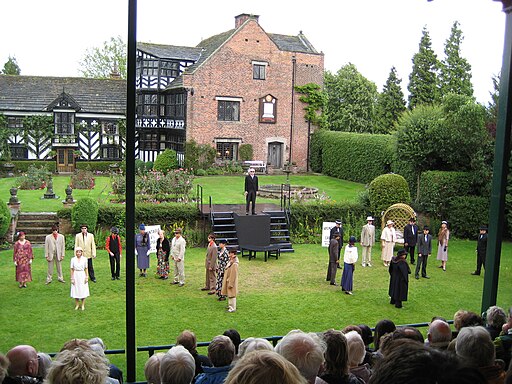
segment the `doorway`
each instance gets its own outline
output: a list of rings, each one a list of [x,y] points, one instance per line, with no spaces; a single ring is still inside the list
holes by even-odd
[[[282,168],[282,153],[283,143],[277,142],[270,142],[268,145],[268,154],[267,163],[272,166],[276,169]]]
[[[75,164],[74,149],[72,148],[65,148],[61,149],[57,149],[57,173],[70,173],[74,172],[75,168]]]

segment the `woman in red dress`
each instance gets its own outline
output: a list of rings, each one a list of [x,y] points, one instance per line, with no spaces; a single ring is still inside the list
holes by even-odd
[[[14,245],[13,261],[16,267],[16,281],[19,282],[19,288],[27,288],[27,283],[32,281],[31,266],[34,257],[31,244],[28,240],[25,239],[25,232],[17,232],[17,240]]]

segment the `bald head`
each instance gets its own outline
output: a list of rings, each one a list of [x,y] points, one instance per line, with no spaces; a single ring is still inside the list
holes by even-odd
[[[431,347],[443,347],[447,346],[450,341],[452,337],[452,333],[449,324],[442,320],[435,320],[430,324],[428,332],[428,339]]]
[[[10,377],[21,376],[27,376],[36,377],[38,372],[38,358],[37,351],[32,346],[26,345],[20,345],[11,349],[6,355],[10,362],[8,370],[8,374]]]

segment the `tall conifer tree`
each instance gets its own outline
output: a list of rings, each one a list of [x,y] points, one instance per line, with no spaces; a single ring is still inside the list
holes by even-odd
[[[376,111],[376,133],[388,133],[392,131],[395,124],[406,109],[406,104],[400,84],[402,80],[398,77],[395,66],[393,66],[390,71],[388,78],[383,88],[383,90],[378,97]]]

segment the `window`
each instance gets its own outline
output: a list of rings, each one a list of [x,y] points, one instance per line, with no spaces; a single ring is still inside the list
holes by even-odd
[[[158,148],[158,135],[155,133],[142,133],[140,136],[139,149],[142,150],[157,150]]]
[[[218,121],[240,121],[240,101],[222,100],[218,100]]]
[[[8,128],[23,128],[23,118],[21,117],[8,117]]]
[[[185,99],[184,94],[180,93],[181,94],[173,94],[161,95],[160,114],[162,116],[169,117],[175,119],[184,119],[185,109],[184,101]]]
[[[68,112],[54,112],[55,124],[55,130],[56,134],[61,135],[72,135],[74,132],[74,113]]]
[[[26,146],[25,145],[15,144],[10,144],[11,159],[15,160],[19,160],[28,159],[28,150]]]
[[[115,123],[107,122],[103,122],[103,133],[106,135],[117,135],[118,133],[117,128],[117,124]]]
[[[259,117],[259,121],[262,123],[276,123],[277,101],[278,100],[269,94],[260,99],[259,104],[260,104],[259,111],[260,116]]]
[[[120,151],[118,146],[104,146],[102,149],[102,158],[105,159],[119,159],[120,157]]]
[[[216,158],[219,160],[237,160],[238,154],[238,143],[236,142],[217,142],[216,145],[216,151],[217,149]]]
[[[258,80],[265,80],[266,78],[266,65],[260,64],[253,64],[253,79]]]
[[[161,64],[161,76],[176,78],[179,74],[179,62],[173,61],[162,61]]]

